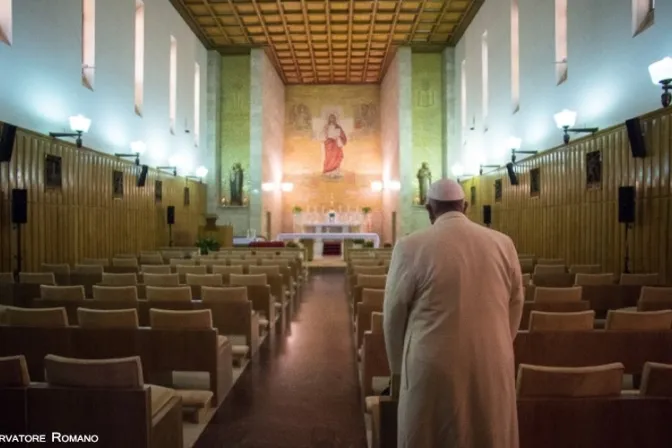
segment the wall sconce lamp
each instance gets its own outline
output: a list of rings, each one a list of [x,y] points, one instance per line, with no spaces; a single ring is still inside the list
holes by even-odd
[[[498,165],[480,165],[479,168],[479,175],[483,176],[484,168],[500,168],[500,166]]]
[[[288,182],[284,182],[280,184],[281,191],[285,192],[289,192],[293,191],[294,186],[293,183]]]
[[[672,88],[672,58],[666,57],[661,60],[654,63],[649,66],[649,71],[652,81],[656,85],[662,85],[663,93],[661,96],[661,102],[664,108],[670,106],[672,99],[672,95],[670,91]]]
[[[460,178],[465,176],[467,177],[471,177],[475,176],[474,174],[466,173],[465,174],[464,168],[463,166],[459,164],[455,164],[451,169],[452,173],[456,178],[458,183],[461,182]]]
[[[115,157],[131,157],[135,158],[135,165],[138,166],[140,165],[140,155],[144,153],[146,146],[144,142],[140,141],[133,141],[130,145],[132,153],[115,153]]]
[[[187,181],[188,180],[194,180],[199,181],[201,184],[203,180],[208,173],[208,169],[203,166],[201,166],[195,170],[195,175],[190,175],[186,176]]]
[[[72,132],[68,133],[58,132],[51,132],[49,134],[52,138],[63,137],[76,138],[76,146],[81,149],[82,145],[82,135],[88,132],[91,125],[91,120],[80,114],[81,115],[73,116],[69,117],[69,122]]]
[[[276,191],[289,192],[293,191],[294,184],[289,182],[280,182],[276,183],[272,182],[265,182],[267,183],[262,183],[261,188],[262,186],[262,191],[267,192]]]
[[[374,192],[380,192],[384,190],[394,191],[398,191],[401,189],[401,185],[400,181],[392,180],[387,181],[371,181],[371,190]]]
[[[171,172],[173,176],[177,176],[177,167],[173,166],[159,166],[155,169],[162,171],[169,171]]]
[[[538,154],[538,151],[523,151],[515,149],[511,149],[511,163],[515,164],[517,159],[517,155],[522,154],[530,155],[534,155]]]
[[[569,132],[576,133],[588,133],[595,134],[600,128],[573,128],[576,122],[577,116],[577,112],[565,109],[554,115],[554,119],[558,128],[563,130],[563,140],[565,144],[569,144],[570,140]]]

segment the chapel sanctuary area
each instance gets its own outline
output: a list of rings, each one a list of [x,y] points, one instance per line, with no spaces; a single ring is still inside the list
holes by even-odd
[[[520,448],[669,448],[672,443],[672,2],[648,0],[596,1],[592,0],[0,0],[0,446],[59,446],[67,444],[138,448],[396,448],[399,398],[391,378],[383,328],[384,289],[397,281],[387,275],[397,242],[432,225],[425,207],[431,183],[450,177],[463,187],[469,220],[507,235],[515,242],[525,289],[523,316],[513,346]],[[469,422],[487,430],[494,422]]]

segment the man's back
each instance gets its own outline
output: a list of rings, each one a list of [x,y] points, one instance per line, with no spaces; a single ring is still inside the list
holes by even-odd
[[[413,248],[416,283],[415,300],[411,307],[408,328],[414,333],[414,344],[423,345],[426,336],[432,341],[437,337],[449,339],[459,335],[461,342],[497,344],[505,347],[511,345],[509,322],[509,304],[511,297],[513,273],[517,260],[513,244],[507,236],[473,223],[461,214],[448,214],[439,219],[432,227],[409,237],[406,243]],[[436,350],[445,352],[445,347],[433,345],[426,347],[430,356],[434,355]]]
[[[400,324],[396,317],[401,306],[408,306],[407,324],[403,336],[403,353],[401,361],[401,385],[399,411],[399,447],[445,447],[512,448],[518,445],[512,339],[519,323],[522,301],[520,272],[514,245],[508,237],[470,222],[462,213],[451,212],[440,216],[431,228],[411,235],[399,242],[392,259],[386,291],[386,341],[390,350],[398,339]]]

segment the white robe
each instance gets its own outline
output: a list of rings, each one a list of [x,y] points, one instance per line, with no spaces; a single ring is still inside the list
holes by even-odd
[[[440,216],[433,226],[403,238],[395,245],[386,284],[384,306],[384,333],[391,373],[401,375],[398,420],[398,448],[517,448],[518,440],[513,343],[521,319],[524,297],[521,271],[514,244],[508,236],[471,222],[462,213],[452,212]]]

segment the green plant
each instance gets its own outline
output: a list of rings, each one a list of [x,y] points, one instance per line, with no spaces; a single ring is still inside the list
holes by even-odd
[[[364,247],[369,248],[373,248],[374,246],[374,245],[373,241],[365,241],[364,243]]]
[[[201,254],[207,254],[211,251],[215,251],[219,250],[220,246],[219,242],[213,238],[209,238],[201,238],[196,242],[196,246],[200,248]]]
[[[353,244],[362,245],[366,242],[365,241],[364,239],[353,239],[352,242]]]
[[[302,208],[299,206],[294,206],[292,210],[293,213],[298,214],[302,212]]]
[[[361,209],[362,213],[366,215],[370,213],[372,210],[372,208],[367,206]]]

